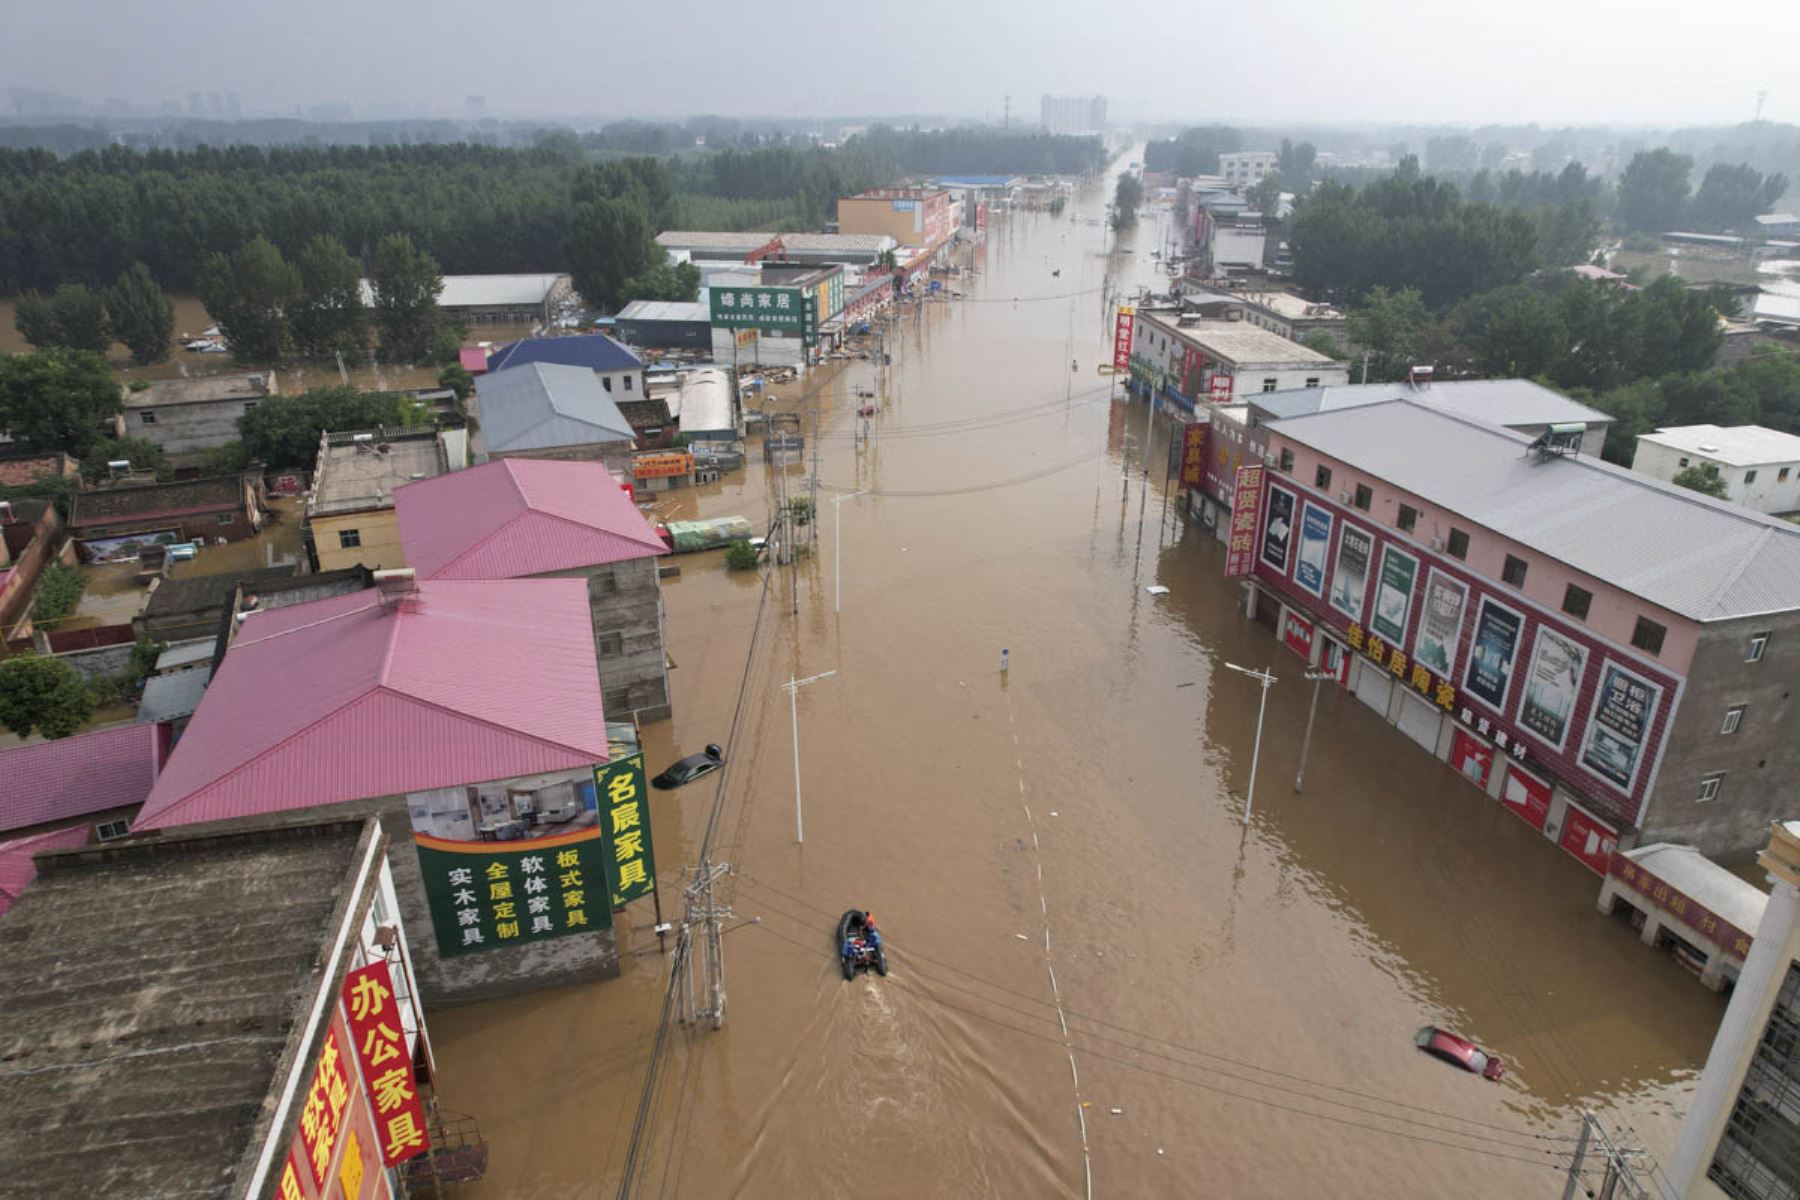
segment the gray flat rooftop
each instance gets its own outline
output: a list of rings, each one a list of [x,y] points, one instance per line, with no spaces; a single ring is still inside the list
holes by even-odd
[[[248,1181],[236,1177],[247,1150],[265,1126],[281,1062],[297,1043],[302,1010],[321,986],[316,971],[356,864],[364,828],[360,821],[225,836],[143,839],[67,851],[39,859],[39,875],[7,912],[0,947],[0,1149],[5,1195],[71,1198],[129,1196],[154,1200],[241,1195]]]
[[[1527,450],[1528,437],[1409,399],[1274,421],[1268,429],[1672,612],[1702,622],[1800,609],[1800,527],[1580,455],[1543,458]]]
[[[392,507],[394,490],[409,482],[438,475],[445,469],[435,430],[423,428],[387,432],[367,431],[372,440],[358,443],[350,432],[328,434],[315,465],[313,495],[308,504],[308,515],[322,516]]]
[[[1353,408],[1400,399],[1440,408],[1497,426],[1534,426],[1558,423],[1611,424],[1612,417],[1526,379],[1438,382],[1418,388],[1403,382],[1293,389],[1251,396],[1250,405],[1275,419]]]
[[[1640,436],[1638,440],[1663,445],[1682,452],[1706,457],[1715,462],[1733,466],[1800,462],[1800,437],[1757,425],[1725,427],[1709,424],[1663,428]]]
[[[1177,322],[1174,312],[1140,312],[1140,316],[1170,335],[1210,353],[1214,357],[1236,365],[1290,364],[1326,367],[1341,365],[1329,357],[1291,340],[1244,321],[1208,320]]]
[[[127,408],[134,409],[182,404],[200,404],[227,401],[260,400],[270,395],[267,373],[238,373],[154,381],[145,389],[125,392],[124,403]]]

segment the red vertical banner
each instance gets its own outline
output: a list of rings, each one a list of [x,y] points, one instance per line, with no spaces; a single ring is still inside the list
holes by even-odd
[[[1115,335],[1113,365],[1116,371],[1129,371],[1133,339],[1134,307],[1123,306],[1118,309],[1115,321]]]
[[[316,1195],[324,1193],[345,1122],[345,1112],[351,1091],[351,1082],[344,1056],[345,1049],[341,1023],[335,1018],[328,1030],[302,1107],[298,1140]]]
[[[1232,504],[1230,536],[1227,543],[1226,578],[1236,578],[1249,574],[1255,561],[1254,547],[1261,500],[1264,466],[1259,463],[1240,466],[1237,470]]]
[[[1198,488],[1204,484],[1206,471],[1206,452],[1210,427],[1207,422],[1196,421],[1185,425],[1180,485],[1184,489]]]
[[[1283,606],[1281,618],[1281,637],[1284,644],[1303,659],[1310,661],[1314,637],[1314,623],[1292,609]]]
[[[342,997],[349,1019],[350,1035],[375,1115],[377,1137],[384,1166],[391,1167],[429,1149],[425,1114],[414,1077],[388,963],[380,959],[347,975]]]
[[[1209,378],[1207,399],[1213,404],[1228,404],[1232,402],[1234,381],[1232,375],[1221,369],[1216,369]]]

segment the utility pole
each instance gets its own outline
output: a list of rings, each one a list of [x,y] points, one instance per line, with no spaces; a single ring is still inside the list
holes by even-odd
[[[857,492],[833,497],[834,531],[834,613],[841,613],[841,511],[839,506],[843,500],[856,498],[868,494],[868,488]]]
[[[1246,826],[1250,823],[1264,718],[1269,687],[1278,680],[1269,668],[1259,671],[1229,663],[1223,664],[1229,669],[1257,680],[1261,687],[1261,694],[1251,768],[1250,780],[1246,800],[1243,821]]]
[[[714,883],[729,872],[729,865],[703,858],[697,870],[695,879],[685,890],[686,902],[682,929],[677,946],[677,969],[685,973],[685,1001],[682,1011],[682,1021],[710,1020],[715,1030],[722,1027],[726,1007],[721,923],[734,915],[729,907],[716,904],[714,896]],[[702,966],[705,972],[705,1007],[696,1007],[694,976],[690,955],[696,940],[696,927]]]
[[[796,844],[803,844],[803,815],[797,715],[797,693],[801,687],[837,675],[835,669],[802,680],[791,677],[788,684],[782,685],[790,697],[790,710],[793,735],[793,753],[796,807]]]
[[[1321,684],[1324,679],[1335,678],[1335,672],[1323,669],[1307,669],[1303,675],[1303,679],[1314,683],[1309,707],[1309,711],[1301,748],[1299,765],[1294,786],[1296,792],[1302,791],[1307,757]]]
[[[1633,1160],[1647,1159],[1646,1152],[1642,1148],[1621,1146],[1613,1141],[1596,1115],[1585,1109],[1582,1114],[1582,1126],[1570,1161],[1563,1199],[1572,1200],[1578,1196],[1594,1195],[1603,1200],[1651,1200],[1651,1194],[1632,1167]],[[1598,1192],[1586,1192],[1581,1174],[1586,1158],[1590,1152],[1601,1158],[1602,1180]]]

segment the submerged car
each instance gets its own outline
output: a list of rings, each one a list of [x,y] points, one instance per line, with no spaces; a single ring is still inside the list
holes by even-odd
[[[680,787],[704,776],[720,768],[724,762],[721,748],[715,744],[708,744],[702,753],[684,757],[664,770],[651,781],[653,787],[664,790]]]
[[[1415,1036],[1415,1044],[1429,1054],[1490,1080],[1497,1081],[1505,1074],[1503,1060],[1479,1048],[1471,1042],[1455,1034],[1428,1025],[1420,1029]]]

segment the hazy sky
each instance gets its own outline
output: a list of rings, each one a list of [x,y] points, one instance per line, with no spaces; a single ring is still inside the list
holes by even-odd
[[[1041,93],[1105,93],[1115,119],[1154,117],[1279,122],[1714,124],[1749,119],[1759,87],[1769,89],[1765,117],[1800,122],[1800,79],[1787,48],[1800,39],[1800,4],[1749,2],[1716,7],[1668,0],[1381,0],[1097,0],[1032,4],[983,0],[900,0],[798,4],[772,0],[664,0],[658,3],[547,0],[528,6],[458,0],[193,0],[173,7],[130,0],[7,0],[0,43],[0,84],[146,102],[182,98],[190,89],[239,92],[247,113],[329,102],[415,104],[460,115],[465,95],[486,94],[490,114],[811,115],[923,112],[998,119],[1008,93],[1015,118],[1035,119]]]

